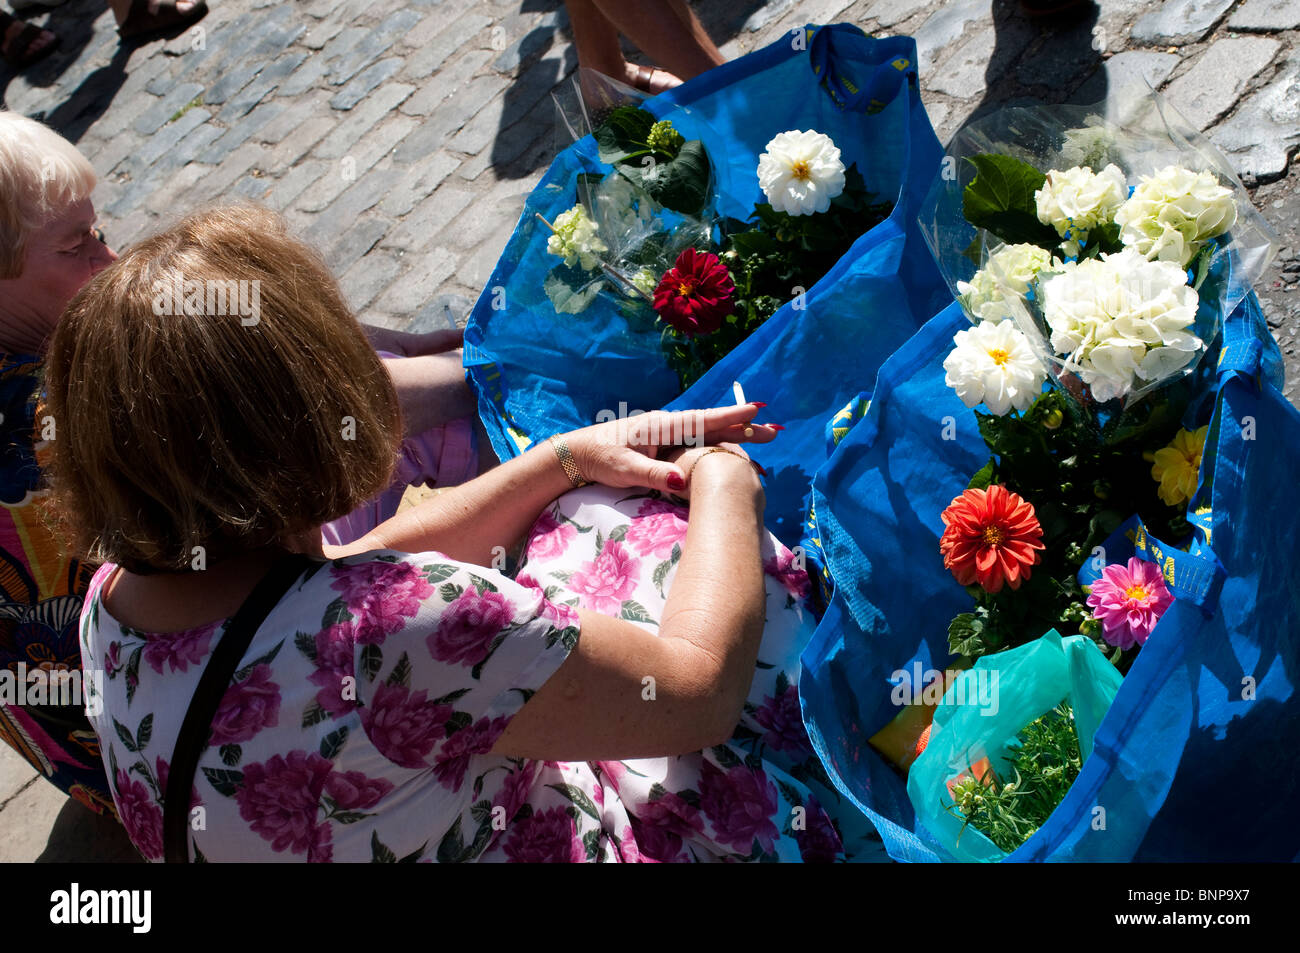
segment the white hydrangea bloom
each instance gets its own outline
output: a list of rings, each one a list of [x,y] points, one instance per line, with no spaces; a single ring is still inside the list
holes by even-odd
[[[1197,292],[1188,286],[1183,268],[1173,262],[1150,261],[1131,248],[1122,252],[1064,265],[1060,274],[1049,277],[1039,285],[1044,315],[1051,332],[1051,347],[1079,368],[1079,376],[1091,387],[1094,398],[1102,402],[1124,396],[1142,384],[1162,380],[1187,366],[1203,344],[1191,330],[1199,302]]]
[[[653,201],[647,194],[637,189],[623,176],[615,173],[608,176],[602,183],[596,198],[598,215],[608,226],[616,240],[637,235],[651,223],[656,214]]]
[[[1052,226],[1063,239],[1062,248],[1068,256],[1077,256],[1091,229],[1110,222],[1127,197],[1127,186],[1124,174],[1116,165],[1110,163],[1099,173],[1094,173],[1089,166],[1073,167],[1063,171],[1053,170],[1048,172],[1043,187],[1034,193],[1039,222]]]
[[[579,204],[558,216],[553,224],[554,231],[547,241],[547,251],[564,259],[566,265],[580,264],[583,269],[591,270],[599,266],[601,255],[609,250],[598,235],[596,226],[587,215],[583,206]]]
[[[1017,244],[1004,246],[990,256],[984,267],[975,273],[970,282],[958,281],[957,288],[962,305],[974,319],[997,322],[1012,316],[999,282],[1017,295],[1024,296],[1040,271],[1061,264],[1046,250],[1034,244]]]
[[[1026,337],[1011,321],[998,322],[984,322],[966,330],[959,331],[954,337],[955,348],[944,361],[945,382],[969,408],[984,403],[994,415],[1003,416],[1013,408],[1021,412],[1026,411],[1041,392],[1046,375],[1043,366],[1033,352]]]
[[[796,216],[828,211],[830,201],[843,191],[845,184],[845,169],[839,149],[829,137],[815,131],[794,131],[781,132],[768,143],[757,167],[759,183],[768,201],[776,209]]]
[[[1193,172],[1181,166],[1171,165],[1141,179],[1133,194],[1118,210],[1115,220],[1121,227],[1121,241],[1150,259],[1175,262],[1185,269],[1207,241],[1228,231],[1236,222],[1237,210],[1232,191],[1221,185],[1211,172]]]
[[[630,278],[631,284],[648,296],[653,296],[661,276],[647,267],[643,266],[636,271]]]
[[[1064,132],[1060,155],[1060,162],[1067,167],[1080,166],[1097,167],[1110,153],[1117,143],[1112,131],[1099,117],[1089,117],[1084,126],[1069,129]]]

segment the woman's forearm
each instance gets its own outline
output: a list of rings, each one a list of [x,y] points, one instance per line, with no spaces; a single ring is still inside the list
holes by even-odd
[[[550,444],[546,442],[468,482],[444,491],[431,500],[397,514],[357,541],[328,554],[338,556],[384,549],[412,552],[435,550],[457,560],[485,566],[493,565],[493,558],[511,549],[533,524],[543,509],[571,486]]]
[[[760,552],[762,533],[762,491],[745,462],[725,454],[713,454],[700,459],[691,477],[691,506],[686,539],[660,626],[660,635],[686,639],[719,664],[719,704],[738,713],[752,681],[765,615],[765,597]],[[736,479],[736,473],[727,473],[725,468],[740,469],[743,479]]]

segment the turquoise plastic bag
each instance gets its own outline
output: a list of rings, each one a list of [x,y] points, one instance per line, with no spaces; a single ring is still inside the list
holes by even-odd
[[[995,862],[1008,856],[980,831],[943,806],[951,801],[947,783],[987,756],[995,773],[1004,778],[1015,753],[1012,743],[1021,730],[1065,700],[1071,704],[1083,762],[1091,756],[1095,733],[1120,688],[1122,677],[1090,638],[1081,635],[1063,638],[1053,629],[1037,641],[1004,652],[980,658],[973,667],[957,676],[936,709],[928,745],[910,769],[907,790],[919,822],[960,861]]]

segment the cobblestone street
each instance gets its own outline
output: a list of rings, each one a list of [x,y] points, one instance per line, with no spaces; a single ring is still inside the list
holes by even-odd
[[[209,0],[213,9],[195,30],[135,47],[119,46],[112,15],[100,0],[70,0],[31,19],[61,35],[61,49],[21,75],[2,73],[6,108],[44,120],[79,146],[101,176],[94,200],[110,243],[120,250],[198,205],[221,200],[254,200],[282,212],[296,232],[321,250],[362,320],[390,327],[428,329],[462,318],[492,272],[528,194],[561,144],[550,94],[578,65],[561,0]],[[694,0],[692,5],[727,57],[740,56],[805,23],[852,22],[873,33],[916,36],[924,100],[942,141],[976,112],[1007,101],[1093,102],[1110,86],[1147,80],[1228,155],[1279,238],[1279,253],[1258,292],[1288,361],[1287,397],[1300,403],[1300,137],[1300,0],[1103,0],[1071,19],[1030,21],[1011,0],[735,0]],[[0,744],[0,861],[32,861],[46,851],[51,826],[67,799]],[[71,860],[76,847],[53,845],[50,855]]]

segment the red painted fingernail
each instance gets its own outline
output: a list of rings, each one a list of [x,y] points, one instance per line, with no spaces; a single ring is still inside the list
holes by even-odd
[[[767,471],[759,464],[757,462],[751,461],[756,471],[763,477],[767,477]]]
[[[768,407],[767,403],[759,401],[751,401],[750,403],[751,405],[760,409]]]
[[[671,489],[678,490],[684,489],[686,484],[684,478],[679,474],[672,472],[667,476],[666,483]]]
[[[783,425],[775,424],[765,424],[764,426],[768,427],[768,428],[779,432],[784,430],[787,428]]]

